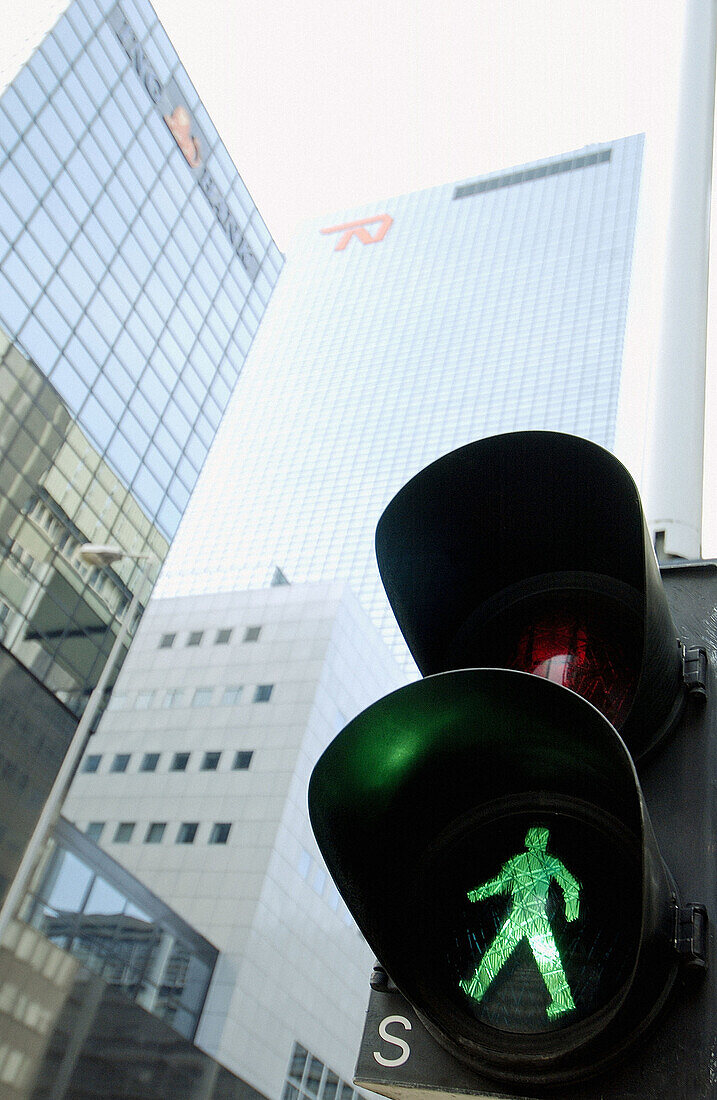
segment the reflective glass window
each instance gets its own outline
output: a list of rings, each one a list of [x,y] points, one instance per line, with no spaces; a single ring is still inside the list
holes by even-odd
[[[128,843],[132,838],[135,826],[135,822],[120,822],[116,827],[113,839],[115,843]]]
[[[180,825],[176,839],[176,843],[181,844],[193,844],[198,828],[198,823],[194,822],[185,822]]]
[[[208,841],[209,844],[226,844],[228,840],[231,828],[231,823],[214,823],[211,828]]]
[[[160,843],[162,841],[166,828],[166,822],[153,822],[148,825],[144,840],[145,843],[152,844]]]
[[[83,905],[92,879],[92,871],[73,853],[60,851],[56,857],[59,864],[59,870],[54,866],[52,876],[40,890],[40,896],[57,910],[72,911],[79,911]]]

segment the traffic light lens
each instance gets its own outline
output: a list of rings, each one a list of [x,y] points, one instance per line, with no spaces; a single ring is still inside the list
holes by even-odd
[[[618,730],[627,718],[636,690],[639,671],[631,660],[633,650],[626,648],[618,635],[616,620],[608,623],[605,616],[588,607],[571,608],[565,600],[561,605],[540,612],[521,628],[514,651],[506,655],[506,666],[551,680],[576,692],[599,709]]]
[[[529,1037],[550,1033],[575,1025],[619,1002],[636,956],[640,908],[640,861],[637,840],[614,822],[567,806],[553,813],[508,812],[467,828],[464,833],[437,847],[428,862],[436,896],[442,899],[421,934],[431,999],[453,1018],[455,1031],[470,1037],[476,1024],[509,1035]]]

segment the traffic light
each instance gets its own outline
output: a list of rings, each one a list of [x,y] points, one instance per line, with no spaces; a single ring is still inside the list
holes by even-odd
[[[677,1000],[685,1007],[678,1045],[683,1055],[695,1049],[695,1022],[706,1010],[705,989],[686,977],[707,962],[706,903],[713,900],[714,878],[694,844],[711,844],[714,739],[703,728],[687,747],[679,744],[684,725],[702,720],[688,696],[704,690],[706,674],[699,622],[677,632],[633,481],[615,457],[588,441],[552,432],[524,432],[484,439],[446,455],[418,474],[392,500],[377,525],[378,566],[392,607],[423,678],[380,700],[349,723],[322,755],[312,774],[308,805],[317,842],[344,900],[391,982],[427,1033],[470,1083],[455,1088],[485,1096],[534,1096],[546,1088],[580,1096],[679,1096],[662,1075],[655,1092],[643,1075],[642,1092],[623,1092],[624,1070]],[[393,1096],[380,1074],[363,1082]],[[658,819],[659,846],[647,806]],[[582,1082],[598,1075],[595,1094]],[[438,1089],[423,1073],[421,1087]]]

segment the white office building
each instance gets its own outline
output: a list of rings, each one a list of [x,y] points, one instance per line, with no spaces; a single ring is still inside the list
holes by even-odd
[[[410,663],[380,584],[373,552],[374,527],[384,507],[406,480],[440,455],[477,438],[505,431],[542,428],[575,433],[612,449],[615,438],[643,139],[637,135],[454,185],[450,184],[349,210],[308,224],[293,245],[159,585],[162,596],[267,585],[277,565],[292,582],[346,579],[399,656]]]
[[[348,587],[337,582],[151,601],[124,666],[108,711],[88,747],[63,812],[220,950],[195,1042],[272,1100],[353,1100],[352,1077],[368,996],[373,958],[327,874],[310,830],[305,801],[309,774],[322,749],[353,715],[406,680],[382,639]]]

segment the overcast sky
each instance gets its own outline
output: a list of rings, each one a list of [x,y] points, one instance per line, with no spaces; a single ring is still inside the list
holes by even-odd
[[[683,20],[680,0],[478,0],[221,0],[155,0],[156,10],[280,247],[285,250],[298,221],[355,204],[463,178],[645,130],[653,143],[669,140],[674,114]]]
[[[462,179],[642,131],[646,136],[631,324],[627,352],[633,451],[622,454],[639,480],[646,419],[648,373],[658,349],[661,280],[679,86],[685,8],[683,0],[439,0],[233,0],[154,0],[156,9],[279,247],[286,251],[300,222],[368,201]],[[717,556],[717,461],[708,454],[703,553]],[[717,420],[717,400],[708,400],[708,427]]]

